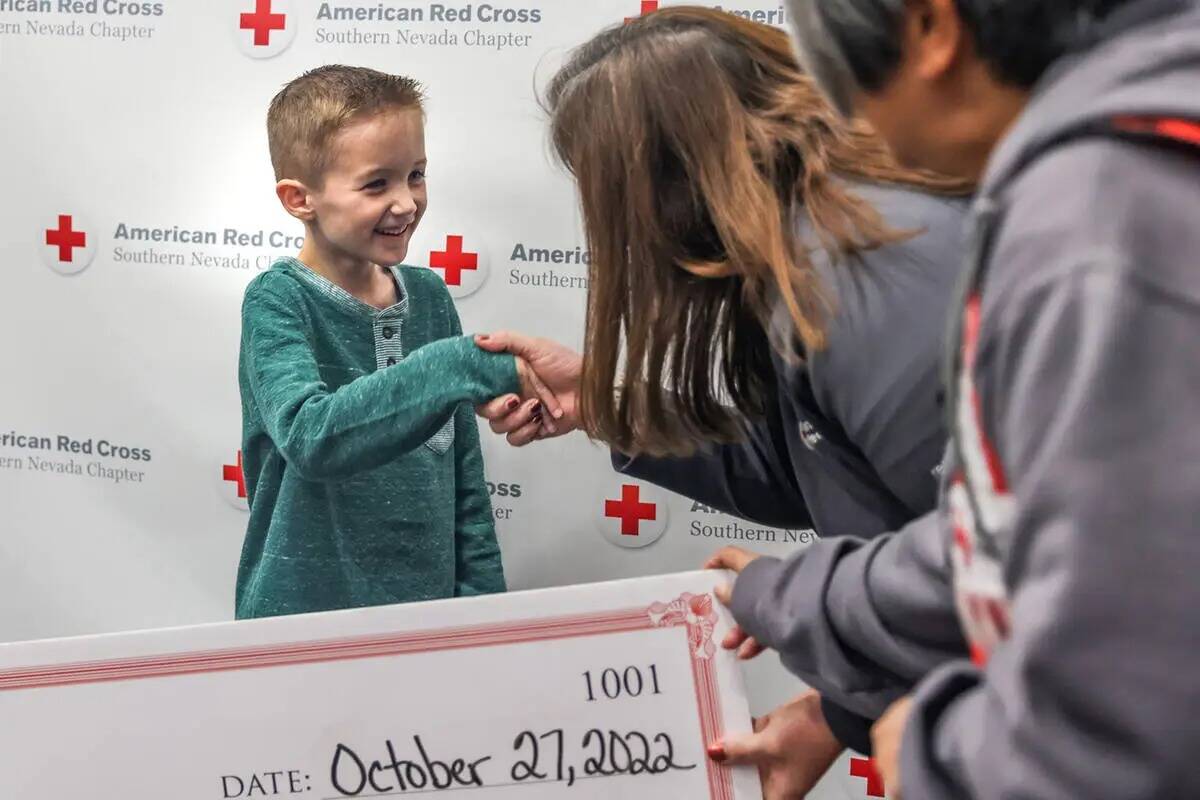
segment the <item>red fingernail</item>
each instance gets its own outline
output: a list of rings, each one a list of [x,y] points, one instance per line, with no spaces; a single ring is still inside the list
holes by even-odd
[[[707,748],[707,754],[711,760],[717,763],[722,763],[728,758],[724,748],[723,744],[718,742],[710,745]]]
[[[534,404],[531,408],[531,412],[536,415],[540,415],[542,412],[542,405],[540,401]]]
[[[481,341],[486,341],[490,340],[490,336],[485,334],[484,335],[480,335],[476,338]]]
[[[506,405],[507,409],[511,411],[516,409],[520,404],[520,400],[514,397],[509,399]]]

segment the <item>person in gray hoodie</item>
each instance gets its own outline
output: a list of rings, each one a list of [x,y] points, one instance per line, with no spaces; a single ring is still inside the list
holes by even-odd
[[[591,398],[590,434],[613,445],[615,468],[732,514],[770,525],[875,536],[933,509],[945,436],[939,404],[939,368],[944,322],[962,265],[961,231],[970,183],[914,171],[897,171],[875,135],[840,120],[799,69],[785,32],[708,9],[668,8],[604,32],[580,48],[550,83],[548,102],[555,145],[579,183],[591,256],[586,359],[552,343],[504,333],[490,335],[485,347],[524,354],[571,413],[555,425],[564,432],[578,424],[578,397]],[[537,436],[534,406],[506,396],[482,411],[515,445]],[[843,743],[869,750],[868,722],[828,697],[814,715]],[[814,781],[843,748],[837,742],[806,740]],[[663,391],[613,394],[622,369]],[[663,79],[670,74],[703,92],[704,105]],[[952,623],[944,633],[966,652],[961,634]],[[792,710],[811,710],[816,697],[807,694]],[[705,382],[719,359],[721,383]]]
[[[939,511],[877,539],[826,542],[786,562],[731,553],[724,559],[742,570],[732,594],[732,612],[747,633],[781,652],[789,667],[827,692],[853,696],[862,714],[889,709],[874,731],[876,755],[891,797],[933,800],[1200,798],[1200,681],[1194,665],[1200,646],[1200,253],[1200,6],[1191,0],[793,0],[789,4],[801,59],[838,107],[866,115],[903,161],[982,180],[971,214],[968,270],[949,339],[947,387],[952,442]],[[935,633],[956,616],[971,644],[973,659],[953,658]]]

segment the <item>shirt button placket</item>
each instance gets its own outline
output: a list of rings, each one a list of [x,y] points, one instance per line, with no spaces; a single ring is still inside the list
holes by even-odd
[[[375,320],[375,339],[377,350],[383,357],[381,366],[386,367],[394,366],[399,361],[398,347],[399,343],[396,338],[399,333],[399,321],[389,318]]]

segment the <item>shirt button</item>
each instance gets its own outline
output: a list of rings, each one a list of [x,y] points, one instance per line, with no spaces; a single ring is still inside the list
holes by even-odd
[[[386,327],[382,329],[382,334],[385,339],[392,339],[394,335],[394,329],[390,327]]]
[[[397,362],[396,358],[392,357],[389,357],[386,362],[387,366],[392,366],[396,364]]]

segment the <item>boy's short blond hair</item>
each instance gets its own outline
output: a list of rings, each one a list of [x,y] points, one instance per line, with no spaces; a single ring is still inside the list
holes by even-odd
[[[277,181],[290,178],[319,186],[330,156],[330,144],[334,136],[350,123],[388,110],[422,109],[424,97],[420,84],[410,78],[361,67],[327,65],[309,71],[288,83],[273,99],[268,112],[267,124],[270,153]]]

